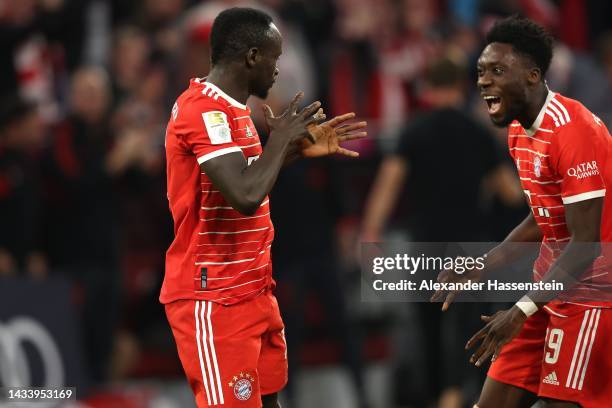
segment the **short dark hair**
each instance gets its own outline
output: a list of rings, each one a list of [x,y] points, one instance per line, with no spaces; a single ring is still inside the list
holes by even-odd
[[[460,60],[450,55],[445,56],[433,61],[427,67],[425,74],[425,80],[430,85],[437,88],[447,88],[456,86],[462,84],[467,79],[467,70],[465,64]]]
[[[241,57],[250,47],[262,47],[264,42],[269,36],[269,28],[272,21],[271,16],[260,10],[249,8],[243,8],[235,7],[222,11],[215,19],[211,31],[211,62],[213,65],[224,60],[229,60]]]
[[[487,33],[486,40],[487,45],[494,42],[510,44],[515,51],[531,59],[540,70],[544,77],[550,65],[553,53],[553,38],[544,28],[529,19],[523,18],[517,15],[514,15],[495,23],[491,30]]]

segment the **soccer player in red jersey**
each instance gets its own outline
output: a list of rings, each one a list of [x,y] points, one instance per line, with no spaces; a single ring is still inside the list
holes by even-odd
[[[271,132],[264,150],[246,105],[249,95],[265,99],[278,74],[277,62],[283,49],[281,35],[267,14],[251,8],[233,8],[221,12],[214,21],[211,34],[211,70],[208,78],[191,80],[189,88],[179,96],[173,107],[166,134],[168,198],[174,222],[175,238],[167,252],[165,276],[160,296],[176,341],[179,356],[198,406],[259,407],[278,407],[277,394],[287,381],[287,362],[284,329],[276,300],[271,291],[274,287],[270,255],[274,232],[270,217],[269,193],[283,164],[300,157],[313,157],[335,154],[356,157],[357,153],[340,147],[338,142],[364,137],[366,122],[346,123],[354,114],[346,114],[320,124],[325,118],[318,101],[298,112],[298,105],[302,95],[298,93],[285,112],[276,118],[266,105],[263,112]]]
[[[552,57],[552,39],[541,27],[526,19],[511,17],[496,24],[487,35],[487,44],[478,61],[478,87],[488,106],[489,116],[495,125],[509,128],[508,145],[531,209],[529,216],[509,234],[505,240],[488,254],[485,270],[492,270],[518,255],[514,242],[542,242],[539,255],[534,266],[534,280],[548,282],[555,280],[571,286],[570,291],[556,292],[530,291],[511,308],[483,318],[486,325],[467,342],[466,349],[480,344],[469,360],[479,366],[489,358],[493,359],[477,408],[502,408],[529,407],[539,399],[545,400],[547,407],[563,408],[570,407],[598,408],[612,406],[612,357],[610,353],[612,326],[612,304],[606,295],[612,283],[609,250],[603,243],[612,241],[612,200],[605,199],[607,186],[612,185],[612,140],[603,122],[580,103],[549,90],[544,79]],[[444,270],[438,280],[446,282],[482,279],[482,271],[460,275]],[[439,291],[432,300],[444,300],[444,311],[457,294]]]

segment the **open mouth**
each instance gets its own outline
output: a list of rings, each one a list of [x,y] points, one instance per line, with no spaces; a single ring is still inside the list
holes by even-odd
[[[501,108],[501,98],[497,96],[484,96],[484,100],[485,100],[488,106],[488,114],[493,115],[499,112]]]

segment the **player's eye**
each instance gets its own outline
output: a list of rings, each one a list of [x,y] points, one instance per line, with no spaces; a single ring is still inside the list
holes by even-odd
[[[481,68],[478,68],[477,70],[477,74],[479,77],[483,76],[484,72],[485,71]]]
[[[504,73],[504,69],[500,67],[495,67],[493,71],[494,71],[495,74],[500,75]]]

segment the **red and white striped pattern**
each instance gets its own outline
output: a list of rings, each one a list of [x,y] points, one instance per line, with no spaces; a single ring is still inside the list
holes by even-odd
[[[217,159],[225,154],[241,152],[249,165],[263,153],[261,142],[250,116],[250,109],[232,98],[216,86],[201,79],[191,80],[190,88],[177,99],[177,116],[168,123],[166,150],[168,167],[168,198],[175,221],[175,239],[166,255],[166,272],[160,300],[165,303],[187,298],[233,304],[254,296],[272,284],[270,260],[270,248],[274,235],[274,228],[271,221],[269,199],[265,199],[255,213],[247,216],[237,211],[227,202],[219,189],[198,165],[212,158]],[[226,116],[231,137],[229,143],[213,144],[201,119],[202,113],[211,111],[220,112]]]
[[[584,312],[584,316],[581,327],[575,347],[573,356],[565,386],[572,389],[582,390],[593,345],[595,341],[600,317],[601,313],[601,309],[589,309]]]
[[[196,342],[198,350],[198,355],[205,392],[209,406],[220,405],[224,404],[223,388],[220,378],[219,367],[214,342],[214,335],[211,317],[213,303],[205,301],[196,301],[194,314],[195,318],[196,336]]]
[[[546,107],[545,113],[552,118],[556,128],[565,125],[571,121],[570,115],[567,110],[556,98],[552,98],[549,103]]]

